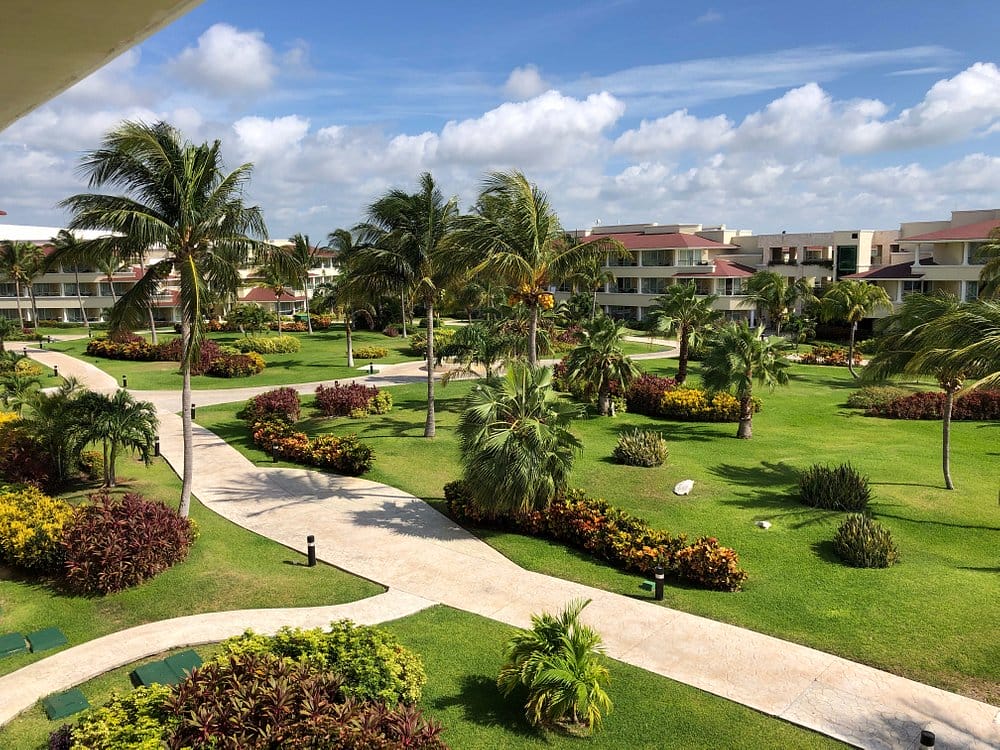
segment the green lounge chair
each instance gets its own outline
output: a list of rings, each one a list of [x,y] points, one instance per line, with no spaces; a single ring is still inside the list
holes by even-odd
[[[41,701],[47,717],[51,720],[62,719],[80,712],[90,707],[89,702],[79,689],[75,688],[68,691],[48,696]]]
[[[156,683],[163,685],[176,685],[182,678],[163,661],[156,661],[145,665],[138,667],[132,672],[130,676],[134,684],[146,686]]]
[[[51,649],[64,645],[68,642],[66,636],[57,627],[49,627],[28,634],[26,638],[33,653]]]
[[[165,664],[172,670],[177,677],[179,681],[183,681],[190,673],[194,669],[201,666],[203,662],[197,653],[192,650],[187,650],[173,655],[164,660]]]
[[[0,636],[0,657],[10,656],[17,653],[26,652],[28,649],[23,635],[19,633],[9,633]]]

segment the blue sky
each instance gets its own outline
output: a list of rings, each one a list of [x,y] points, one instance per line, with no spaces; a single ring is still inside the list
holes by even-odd
[[[84,188],[72,172],[81,152],[97,145],[102,133],[123,118],[168,119],[193,140],[222,138],[229,163],[255,162],[252,198],[263,207],[273,237],[303,230],[315,238],[361,220],[365,206],[387,187],[413,186],[420,171],[431,170],[444,190],[469,205],[486,170],[519,168],[548,191],[567,227],[639,221],[721,223],[758,232],[896,227],[900,221],[944,219],[952,209],[1000,207],[1000,86],[995,33],[1000,26],[1000,4],[993,2],[742,2],[706,4],[625,0],[602,2],[259,3],[207,0],[193,12],[0,134],[0,192],[11,223],[61,224],[55,201]]]

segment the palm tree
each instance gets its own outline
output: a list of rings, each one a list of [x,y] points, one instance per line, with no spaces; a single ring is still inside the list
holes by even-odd
[[[294,278],[289,268],[275,256],[268,253],[256,270],[257,281],[255,285],[260,288],[266,288],[275,295],[275,314],[277,321],[277,330],[279,336],[282,332],[282,326],[280,304],[281,298],[285,296],[294,283]]]
[[[86,420],[82,419],[78,408],[79,398],[85,391],[75,378],[67,378],[57,389],[48,392],[39,390],[29,391],[25,399],[22,421],[29,431],[38,441],[52,465],[52,478],[58,483],[68,479],[81,450],[87,443]]]
[[[309,304],[309,293],[308,282],[309,270],[315,266],[319,255],[326,248],[314,247],[311,243],[308,236],[298,233],[292,236],[290,244],[275,247],[272,256],[277,264],[283,267],[289,278],[296,280],[296,285],[300,284],[305,296],[305,303],[307,318],[308,333],[313,334]]]
[[[5,353],[5,341],[13,335],[21,333],[22,327],[17,325],[9,318],[4,316],[0,316],[0,354]]]
[[[480,321],[458,328],[451,342],[438,349],[438,362],[445,357],[452,358],[463,366],[448,371],[442,378],[442,385],[447,385],[451,380],[464,375],[477,376],[477,367],[483,368],[483,377],[488,381],[493,380],[497,374],[497,370],[503,359],[516,350],[519,337],[507,331],[502,323]]]
[[[42,249],[33,243],[18,241],[5,241],[0,243],[0,277],[15,284],[15,295],[18,317],[23,329],[25,321],[21,306],[22,288],[26,285],[34,308],[33,295],[31,288],[31,282],[38,273],[44,256]],[[37,325],[37,313],[35,319]]]
[[[532,724],[561,722],[567,719],[574,724],[586,727],[591,731],[600,727],[604,715],[612,711],[612,704],[604,688],[610,681],[610,674],[601,657],[603,650],[602,638],[597,632],[579,621],[580,613],[591,601],[579,599],[569,603],[558,617],[545,613],[532,616],[532,629],[516,632],[505,645],[505,662],[498,675],[497,686],[506,697],[522,687],[528,691],[526,714]]]
[[[976,261],[984,263],[984,266],[980,273],[980,298],[1000,297],[1000,226],[991,231],[989,241],[980,246],[977,252]]]
[[[147,466],[151,464],[152,448],[159,424],[154,404],[144,401],[136,401],[128,391],[120,389],[112,395],[88,392],[79,399],[79,413],[86,418],[86,441],[101,441],[103,449],[104,487],[116,487],[116,461],[121,448],[135,451]]]
[[[9,352],[4,356],[13,358],[14,365],[0,377],[0,397],[6,407],[13,408],[18,415],[22,415],[26,406],[30,406],[35,395],[40,389],[40,380],[38,376],[26,374],[17,370],[16,365],[17,361],[24,358],[23,355]]]
[[[449,249],[445,242],[457,212],[457,199],[445,200],[429,172],[420,176],[420,189],[412,195],[400,189],[391,190],[369,206],[367,221],[358,227],[364,247],[359,251],[353,269],[357,287],[370,293],[391,292],[403,281],[410,280],[414,295],[425,306],[427,318],[427,410],[424,437],[434,437],[436,433],[434,393],[434,309],[441,292],[458,276],[468,272],[448,259]]]
[[[157,246],[165,249],[165,258],[148,268],[141,279],[119,299],[111,313],[111,329],[124,329],[147,315],[161,282],[172,274],[178,274],[181,315],[182,375],[183,474],[179,513],[188,516],[194,468],[191,408],[191,364],[196,360],[205,334],[203,321],[209,285],[217,291],[236,289],[240,282],[238,271],[250,253],[267,235],[260,208],[247,206],[243,198],[253,167],[247,163],[228,173],[223,170],[220,141],[198,145],[184,141],[180,133],[167,123],[146,124],[127,121],[106,135],[101,147],[84,155],[80,169],[89,176],[90,188],[119,188],[125,195],[79,194],[62,201],[61,206],[73,212],[70,229],[103,229],[116,234],[86,243],[85,255],[113,257],[121,264],[140,258],[148,248]]]
[[[596,391],[599,415],[606,416],[611,413],[611,385],[615,380],[625,389],[639,374],[638,369],[622,349],[624,323],[619,323],[603,314],[584,327],[582,342],[568,353],[566,360],[568,379],[582,383],[585,387]]]
[[[504,378],[495,385],[479,385],[473,391],[457,428],[465,480],[475,501],[487,512],[514,511],[547,507],[558,491],[565,487],[575,454],[582,444],[569,430],[570,422],[582,414],[580,406],[558,401],[552,387],[552,370],[516,361],[511,363]]]
[[[666,335],[677,334],[679,343],[678,367],[676,382],[681,385],[686,381],[690,352],[709,328],[722,317],[722,312],[713,309],[712,305],[719,298],[715,295],[698,296],[695,283],[689,281],[668,286],[662,295],[654,298],[649,313],[656,331]]]
[[[831,285],[820,301],[820,313],[824,320],[842,320],[850,324],[848,367],[851,374],[855,379],[859,377],[854,368],[854,351],[856,333],[859,322],[879,309],[892,310],[892,303],[884,288],[874,284],[853,280],[840,280]]]
[[[571,270],[563,281],[573,285],[574,291],[579,286],[591,293],[591,311],[590,316],[593,320],[597,315],[597,296],[606,283],[615,283],[616,278],[613,272],[605,266],[606,258],[604,254],[588,256],[582,259],[577,267]],[[579,244],[577,239],[571,235],[567,235],[565,241],[567,245],[574,244]]]
[[[734,391],[740,405],[740,411],[737,438],[752,439],[753,397],[754,384],[765,385],[772,389],[778,385],[785,385],[788,381],[787,369],[789,365],[782,354],[787,350],[787,342],[780,340],[773,341],[763,336],[764,327],[751,328],[746,322],[728,324],[717,330],[707,342],[707,354],[702,364],[701,377],[705,386],[716,391]]]
[[[530,364],[536,365],[538,352],[537,339],[539,313],[541,309],[551,307],[553,301],[548,289],[549,283],[566,277],[589,260],[605,258],[608,252],[629,256],[622,244],[611,237],[596,237],[580,243],[568,239],[545,193],[518,171],[492,173],[486,179],[473,213],[458,218],[450,241],[456,250],[452,257],[453,263],[502,280],[513,288],[515,297],[529,309],[528,358]]]
[[[75,255],[79,256],[79,242],[75,236],[66,230],[60,230],[56,237],[51,240],[53,247],[57,250],[61,250],[63,255],[71,256]],[[79,269],[79,263],[74,261],[73,266],[76,294],[82,319],[86,328],[90,330],[90,324],[82,298],[80,290]],[[46,266],[51,268],[51,262]]]
[[[97,260],[96,266],[105,276],[107,280],[112,298],[113,304],[117,304],[117,294],[114,285],[114,273],[118,270],[119,266],[112,258],[105,256]]]

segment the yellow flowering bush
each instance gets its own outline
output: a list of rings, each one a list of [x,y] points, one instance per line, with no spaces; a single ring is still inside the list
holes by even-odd
[[[660,415],[667,418],[685,421],[718,422],[735,422],[739,420],[739,401],[732,394],[725,392],[710,393],[698,388],[675,388],[664,393],[660,405]],[[753,401],[753,409],[756,413],[760,408],[760,402],[756,397]]]
[[[8,487],[0,491],[0,558],[13,565],[30,570],[43,571],[55,571],[62,565],[63,551],[61,543],[64,528],[72,518],[75,508],[64,501],[50,497],[33,486]]]

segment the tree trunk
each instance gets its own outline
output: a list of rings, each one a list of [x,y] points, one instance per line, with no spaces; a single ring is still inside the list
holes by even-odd
[[[103,454],[103,463],[104,485],[106,487],[110,487],[111,479],[109,473],[109,454],[108,441],[106,438],[102,440]]]
[[[689,346],[690,331],[688,325],[682,325],[680,329],[679,344],[678,367],[677,375],[675,379],[678,385],[683,384],[686,380],[688,369]]]
[[[946,489],[953,490],[954,488],[950,472],[950,432],[955,392],[949,388],[945,393],[945,401],[943,414],[942,437],[942,466]]]
[[[855,334],[857,327],[857,322],[851,323],[849,341],[848,366],[849,371],[853,378],[858,379],[859,375],[855,372],[854,367]]]
[[[108,458],[107,475],[108,478],[107,487],[116,487],[116,472],[117,444],[112,440]]]
[[[407,338],[407,329],[406,325],[407,319],[405,303],[405,289],[401,288],[400,298],[401,304],[402,332],[402,336],[404,339]]]
[[[595,320],[596,316],[597,302],[598,290],[596,287],[593,292],[592,305],[591,320]]]
[[[109,274],[108,277],[108,281],[111,294],[113,302],[113,306],[117,304],[117,296],[115,291],[114,286],[113,276]]]
[[[434,394],[434,311],[433,300],[426,300],[427,317],[427,351],[426,355],[427,373],[427,411],[424,436],[430,438],[436,435],[435,405]]]
[[[533,367],[537,367],[537,331],[539,318],[537,305],[531,305],[530,309],[529,330],[528,353],[528,362]]]
[[[313,330],[311,320],[311,314],[309,302],[308,277],[308,271],[303,279],[304,286],[303,287],[305,298],[305,308],[307,324],[308,334],[313,335]]]
[[[36,300],[33,291],[33,285],[30,281],[27,286],[32,312],[34,324],[37,332],[38,324],[38,314]]]
[[[82,298],[79,287],[79,277],[78,266],[74,264],[74,273],[77,296],[82,318],[86,328],[89,330],[90,326],[86,313],[85,307]]]
[[[182,366],[182,430],[183,452],[182,488],[178,512],[182,517],[188,517],[190,510],[190,500],[193,482],[193,433],[191,411],[192,392],[191,387],[191,363],[189,357],[185,357]],[[185,318],[182,322],[182,352],[187,352],[192,340],[191,322]]]
[[[598,411],[601,416],[608,416],[610,413],[610,396],[608,386],[603,386],[599,389],[598,398]]]
[[[21,304],[21,286],[19,281],[15,281],[15,297],[18,316],[22,332],[24,328],[24,317]]]
[[[151,343],[155,345],[157,342],[157,336],[154,313],[152,305],[148,306],[148,316],[151,334]],[[144,260],[141,256],[139,262],[140,268],[140,272],[143,277],[145,276],[145,267]]]
[[[279,336],[282,334],[282,327],[280,307],[280,301],[276,294],[276,301],[275,306],[277,325],[277,332]]]
[[[349,309],[345,314],[345,327],[347,351],[347,363],[348,367],[354,367],[355,364],[353,352],[352,327],[351,319],[352,315]]]
[[[740,399],[740,411],[739,424],[737,434],[737,438],[742,439],[752,439],[752,422],[753,410],[752,397],[748,395]]]

